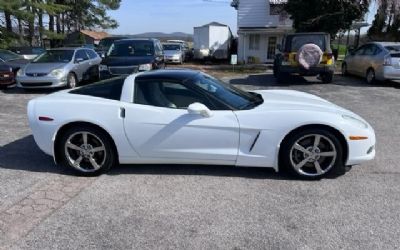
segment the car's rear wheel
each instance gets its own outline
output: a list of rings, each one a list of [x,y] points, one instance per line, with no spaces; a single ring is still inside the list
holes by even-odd
[[[348,64],[344,63],[342,65],[342,76],[346,76],[350,74],[349,73],[347,70],[347,65]]]
[[[333,79],[334,73],[324,73],[321,75],[321,79],[323,83],[332,83]]]
[[[289,136],[283,143],[280,152],[280,166],[292,174],[305,179],[319,179],[330,174],[339,174],[344,173],[343,154],[343,148],[338,138],[328,130],[320,129],[307,129]]]
[[[92,176],[101,174],[110,169],[116,163],[116,155],[112,146],[113,145],[109,137],[101,130],[95,127],[87,126],[69,128],[62,136],[58,148],[61,158],[61,162],[63,166],[74,170],[78,175]]]
[[[376,82],[376,78],[375,71],[372,69],[368,69],[367,73],[366,74],[366,82],[369,84],[375,84]]]
[[[73,88],[77,87],[78,84],[77,79],[74,73],[70,72],[67,76],[67,87],[72,89]]]

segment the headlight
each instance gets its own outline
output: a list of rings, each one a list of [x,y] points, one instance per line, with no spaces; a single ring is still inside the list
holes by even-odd
[[[176,54],[174,55],[173,56],[174,59],[179,59],[180,57],[180,55],[178,54]]]
[[[55,69],[51,71],[49,75],[51,75],[51,76],[59,78],[63,76],[64,74],[64,69]]]
[[[152,64],[143,64],[139,66],[139,71],[148,71],[152,69]]]
[[[24,75],[24,71],[22,68],[18,70],[16,75],[19,76],[23,76]]]
[[[368,128],[368,125],[363,121],[357,118],[347,115],[342,115],[343,118],[348,121],[352,122],[353,124],[357,124],[359,127],[364,128]]]
[[[100,64],[99,67],[99,71],[108,71],[108,66],[106,65]]]

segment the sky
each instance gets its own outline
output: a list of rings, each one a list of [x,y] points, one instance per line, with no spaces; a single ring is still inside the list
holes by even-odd
[[[166,33],[179,32],[184,32],[189,34],[193,34],[193,27],[203,25],[215,21],[228,25],[234,34],[236,34],[237,28],[237,12],[230,4],[231,0],[122,0],[120,8],[115,11],[108,12],[119,24],[118,28],[108,32],[112,34],[138,34],[148,32],[162,32]],[[366,16],[368,23],[372,23],[376,10],[376,3],[372,3],[369,12]],[[363,28],[363,33],[369,28]]]
[[[197,26],[201,26],[210,22],[215,21],[228,25],[235,34],[237,27],[237,13],[235,9],[230,6],[230,0],[122,0],[119,10],[109,12],[110,16],[117,20],[119,24],[119,28],[108,31],[113,34],[137,34],[147,32],[162,32],[166,33],[177,32],[193,33],[193,27]]]

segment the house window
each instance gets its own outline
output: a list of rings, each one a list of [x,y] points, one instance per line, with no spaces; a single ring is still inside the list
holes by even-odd
[[[258,34],[253,34],[249,35],[249,49],[252,50],[259,50],[260,46],[260,35]]]
[[[267,58],[270,59],[274,59],[276,52],[277,42],[277,38],[275,37],[270,37],[269,36],[268,41]]]

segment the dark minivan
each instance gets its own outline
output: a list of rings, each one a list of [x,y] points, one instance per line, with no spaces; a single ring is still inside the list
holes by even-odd
[[[103,79],[115,76],[131,74],[140,71],[146,71],[163,68],[165,67],[163,47],[158,39],[122,39],[114,42],[107,53],[100,66],[100,72]]]

